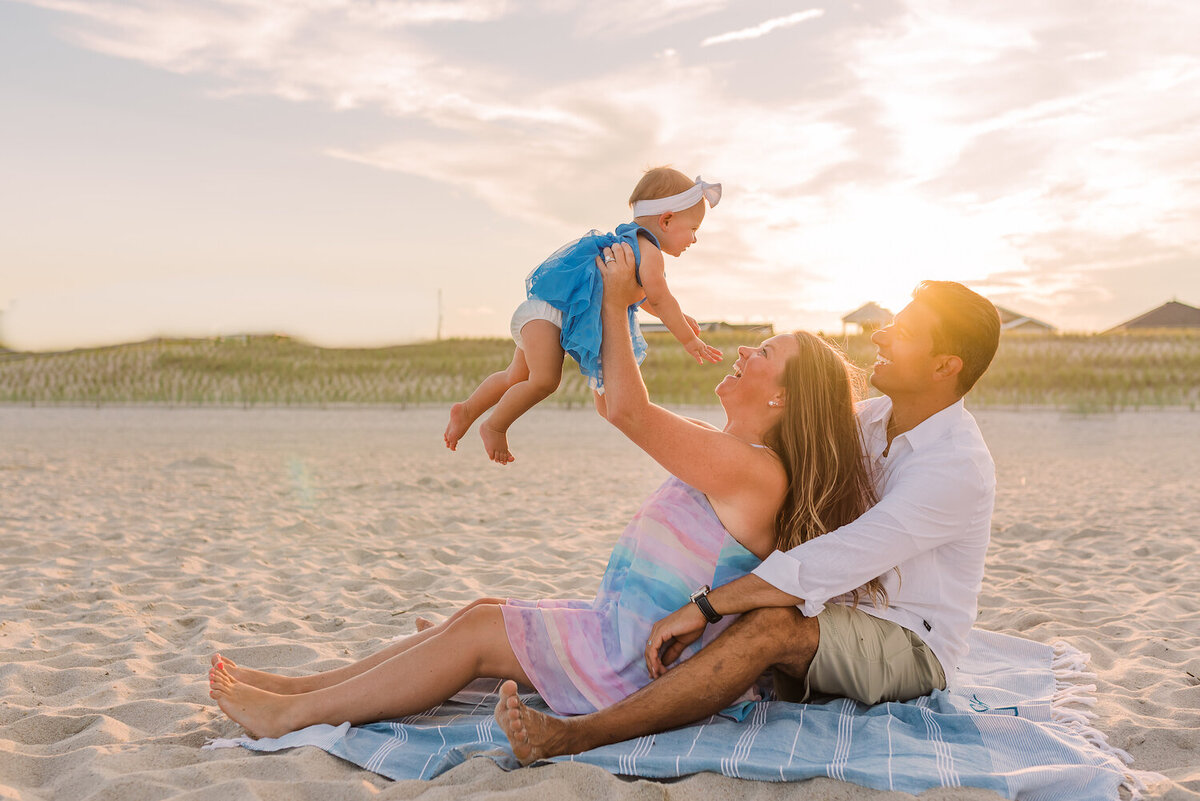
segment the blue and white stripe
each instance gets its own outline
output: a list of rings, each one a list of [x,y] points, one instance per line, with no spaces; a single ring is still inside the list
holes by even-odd
[[[917,794],[936,787],[979,787],[1022,801],[1112,801],[1122,786],[1136,794],[1141,781],[1155,776],[1129,771],[1096,729],[1086,729],[1061,705],[1079,694],[1064,691],[1061,682],[1082,671],[1082,658],[1077,666],[1052,665],[1054,648],[1013,637],[977,631],[970,636],[971,652],[956,675],[953,688],[913,701],[867,707],[844,698],[821,704],[747,703],[691,726],[600,748],[568,759],[599,765],[617,774],[667,778],[709,770],[733,777],[770,781],[793,781],[825,775],[874,788]],[[477,682],[449,703],[421,715],[362,727],[316,726],[275,739],[220,741],[213,746],[242,745],[253,750],[268,751],[311,744],[393,779],[433,778],[473,755],[489,756],[505,767],[517,767],[491,714],[496,681]],[[535,708],[547,709],[534,696],[526,698]]]

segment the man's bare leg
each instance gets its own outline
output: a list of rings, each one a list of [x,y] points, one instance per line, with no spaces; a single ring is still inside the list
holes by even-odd
[[[513,682],[504,682],[495,713],[496,720],[507,735],[515,756],[523,764],[560,755],[579,753],[600,746],[671,729],[710,716],[731,705],[768,667],[777,666],[795,676],[804,677],[819,644],[819,625],[815,618],[805,618],[793,607],[755,610],[742,616],[706,648],[630,696],[608,708],[579,717],[557,718],[532,710],[520,702]]]
[[[210,687],[216,678],[215,672],[223,669],[236,681],[277,694],[298,694],[333,686],[363,673],[401,653],[420,644],[430,637],[442,632],[468,611],[482,604],[503,604],[503,598],[480,598],[457,611],[451,617],[439,624],[424,621],[427,625],[422,626],[418,617],[417,633],[391,643],[379,651],[350,665],[303,677],[290,677],[237,665],[229,658],[217,653],[210,658],[211,668],[209,672]]]

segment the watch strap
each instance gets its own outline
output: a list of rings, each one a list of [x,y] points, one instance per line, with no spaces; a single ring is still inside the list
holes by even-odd
[[[707,591],[703,592],[699,592],[692,597],[693,601],[703,614],[708,623],[712,624],[721,620],[723,616],[715,611],[707,597]]]

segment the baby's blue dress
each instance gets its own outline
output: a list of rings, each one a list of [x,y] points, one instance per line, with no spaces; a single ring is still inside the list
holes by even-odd
[[[578,240],[563,246],[530,273],[526,280],[527,297],[542,299],[563,313],[560,341],[564,350],[576,360],[582,374],[588,378],[589,387],[603,394],[603,381],[600,361],[602,336],[601,311],[603,280],[594,262],[604,249],[622,241],[629,243],[633,250],[636,265],[640,268],[640,250],[637,239],[640,232],[657,247],[657,239],[646,229],[634,223],[623,223],[610,234],[593,230]],[[639,364],[645,358],[647,347],[636,320],[636,311],[643,301],[628,307],[628,319],[635,355]]]

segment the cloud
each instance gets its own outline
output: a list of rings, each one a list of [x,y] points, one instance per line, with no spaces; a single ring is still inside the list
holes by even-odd
[[[736,21],[749,12],[724,0],[625,1],[603,4],[542,0],[536,10],[503,0],[362,3],[351,0],[99,2],[30,0],[66,16],[73,41],[92,50],[204,79],[215,95],[265,95],[335,110],[362,109],[385,121],[351,140],[331,141],[322,150],[334,158],[429,179],[483,202],[507,223],[547,239],[546,252],[589,227],[609,226],[628,213],[623,201],[641,169],[663,162],[725,182],[728,200],[705,221],[700,245],[670,273],[705,317],[752,316],[758,307],[786,321],[825,309],[830,320],[870,296],[886,304],[902,300],[918,277],[966,277],[1049,304],[1052,293],[1081,298],[1095,276],[1122,270],[1142,251],[1157,265],[1200,253],[1200,235],[1187,211],[1200,206],[1200,62],[1189,35],[1200,23],[1200,8],[1182,0],[1158,0],[1096,14],[1084,0],[1000,0],[964,5],[928,0],[897,2],[884,11],[808,9],[702,39],[701,47],[753,39],[824,16],[784,65],[768,48],[741,48],[736,62],[663,40],[663,31],[709,15]],[[1081,241],[1120,241],[1109,250],[1081,247]]]
[[[720,11],[731,5],[729,0],[657,0],[651,3],[644,0],[609,0],[603,3],[584,2],[579,6],[580,13],[576,27],[577,32],[584,35],[603,34],[618,32],[625,36],[634,31],[644,34]]]
[[[1008,242],[1019,260],[1016,270],[991,261],[989,271],[1019,285],[1024,297],[1038,299],[1095,297],[1097,277],[1138,262],[1174,263],[1182,251],[1200,254],[1200,230],[1183,222],[1181,210],[1200,206],[1200,60],[1181,28],[1200,21],[1197,9],[1170,2],[1095,18],[1082,26],[1083,5],[1004,2],[963,7],[915,2],[899,24],[860,38],[848,60],[863,90],[881,109],[880,119],[897,145],[897,179],[911,185],[925,201],[946,208],[957,207],[967,219],[984,222],[988,235]]]
[[[784,16],[771,19],[754,26],[706,38],[700,43],[703,47],[735,41],[741,41],[759,38],[777,30],[793,26],[809,20],[818,18],[824,15],[824,10],[814,8]]]

